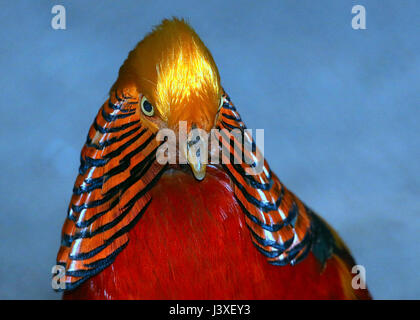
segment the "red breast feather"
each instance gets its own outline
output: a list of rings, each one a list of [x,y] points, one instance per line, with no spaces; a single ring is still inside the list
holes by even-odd
[[[229,177],[221,170],[210,166],[206,179],[198,183],[189,172],[171,170],[164,174],[152,192],[153,200],[147,212],[129,234],[129,243],[126,249],[119,254],[112,265],[87,281],[74,291],[66,292],[63,298],[70,299],[336,299],[355,298],[354,293],[349,288],[351,277],[348,269],[339,258],[335,256],[327,261],[325,268],[321,270],[320,265],[312,253],[303,261],[295,266],[273,266],[253,247],[249,231],[246,226],[243,213],[234,196]],[[344,280],[349,283],[343,285]]]

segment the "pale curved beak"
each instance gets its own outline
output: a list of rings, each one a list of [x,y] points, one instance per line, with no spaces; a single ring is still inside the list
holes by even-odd
[[[189,164],[196,179],[200,181],[204,179],[206,172],[206,163],[203,163],[203,162],[200,155],[200,148],[197,148],[196,144],[200,140],[199,138],[193,141],[187,141],[186,146],[186,150],[184,151],[186,155],[186,158]]]

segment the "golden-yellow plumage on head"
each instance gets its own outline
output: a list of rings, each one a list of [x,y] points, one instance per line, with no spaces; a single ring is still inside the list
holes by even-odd
[[[208,131],[213,126],[222,93],[219,74],[215,63],[209,51],[191,27],[183,20],[175,18],[171,20],[165,20],[143,39],[129,55],[120,70],[118,79],[113,88],[121,89],[125,86],[136,86],[137,90],[147,98],[155,108],[159,122],[171,128],[176,129],[180,121],[187,121],[189,129],[192,124]],[[158,129],[155,121],[151,123]]]

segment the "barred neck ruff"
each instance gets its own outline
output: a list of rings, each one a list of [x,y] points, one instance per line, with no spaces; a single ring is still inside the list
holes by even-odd
[[[310,213],[302,202],[282,184],[271,170],[267,162],[260,155],[257,159],[264,161],[262,173],[253,176],[245,174],[250,167],[256,167],[256,162],[250,165],[244,162],[237,164],[233,161],[222,165],[224,169],[229,175],[235,187],[235,195],[237,200],[246,216],[247,225],[252,235],[253,243],[260,252],[265,255],[271,264],[278,265],[295,264],[305,258],[311,248],[312,238]],[[251,140],[256,154],[260,153],[252,139],[243,129],[247,128],[242,121],[240,115],[227,95],[225,101],[221,109],[217,125],[219,129],[231,130],[236,129],[242,130],[246,139]],[[234,138],[220,134],[220,146],[229,150],[231,160],[235,158]]]

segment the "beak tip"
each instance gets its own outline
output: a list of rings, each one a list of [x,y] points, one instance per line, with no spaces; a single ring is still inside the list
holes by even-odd
[[[203,163],[203,161],[200,157],[200,153],[194,148],[190,149],[190,145],[188,142],[185,146],[184,153],[187,161],[195,178],[199,181],[201,181],[205,178],[206,172],[206,163]],[[195,142],[191,144],[194,146]],[[199,148],[198,151],[200,150]]]
[[[204,179],[206,171],[205,173],[205,169],[199,172],[195,172],[197,171],[192,170],[195,178],[199,181],[202,181]]]

